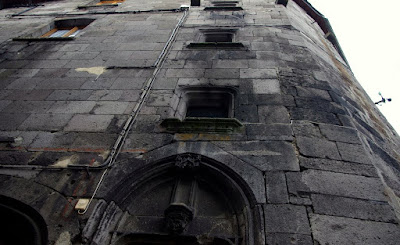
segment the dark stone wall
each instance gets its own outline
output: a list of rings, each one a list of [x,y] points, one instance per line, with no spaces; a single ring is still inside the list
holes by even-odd
[[[135,244],[165,241],[193,244],[396,244],[400,235],[398,227],[399,193],[399,137],[383,117],[355,79],[345,61],[315,21],[292,0],[285,6],[274,1],[244,1],[226,9],[216,8],[211,1],[202,1],[200,7],[180,8],[186,1],[139,2],[128,0],[119,5],[93,7],[93,1],[54,1],[17,15],[21,8],[1,9],[0,46],[0,137],[0,195],[15,199],[35,209],[47,223],[49,244]],[[184,119],[192,91],[202,91],[205,103],[216,93],[230,94],[219,98],[230,98],[230,118]],[[39,37],[54,27],[54,20],[87,18],[93,21],[74,38],[46,39]],[[227,33],[233,37],[232,43],[206,43],[204,35],[214,32]],[[79,214],[74,205],[83,199],[92,200],[84,214]]]

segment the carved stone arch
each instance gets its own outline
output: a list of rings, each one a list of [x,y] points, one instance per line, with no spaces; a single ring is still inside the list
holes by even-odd
[[[121,209],[126,211],[124,218],[114,233],[114,242],[119,245],[136,244],[161,244],[161,241],[169,241],[162,244],[244,244],[248,245],[258,244],[262,239],[253,231],[263,224],[259,207],[250,189],[239,175],[224,165],[210,158],[194,153],[179,154],[148,164],[142,168],[137,170],[118,184],[110,191],[107,200],[113,200]]]
[[[48,234],[46,223],[41,215],[33,208],[19,201],[5,196],[0,195],[0,244],[5,245],[10,245],[14,244],[23,245],[43,245],[47,244]]]

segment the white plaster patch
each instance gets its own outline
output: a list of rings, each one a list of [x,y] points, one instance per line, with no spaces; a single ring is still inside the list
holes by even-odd
[[[69,165],[77,163],[79,159],[79,156],[77,155],[74,155],[70,156],[61,158],[56,162],[52,165],[49,166],[53,167],[65,167],[65,169]]]
[[[75,70],[79,72],[87,72],[91,74],[93,74],[99,76],[105,72],[106,71],[106,67],[89,67],[87,68],[76,68]]]

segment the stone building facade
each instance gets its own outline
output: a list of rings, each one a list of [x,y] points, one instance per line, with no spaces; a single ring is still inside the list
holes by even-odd
[[[234,1],[158,0],[137,1],[60,0],[56,1],[17,1],[20,6],[12,6],[9,1],[1,1],[0,50],[0,228],[0,244],[99,244],[235,244],[239,245],[272,244],[398,244],[400,237],[398,218],[400,214],[400,141],[398,135],[376,108],[354,77],[328,21],[305,0],[250,0]]]

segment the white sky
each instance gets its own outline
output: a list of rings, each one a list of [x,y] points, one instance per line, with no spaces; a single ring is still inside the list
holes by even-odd
[[[390,102],[378,107],[398,133],[400,133],[400,27],[400,20],[399,16],[400,4],[400,0],[318,0],[308,0],[318,11],[328,18],[337,37],[345,55],[357,79],[375,103],[381,99],[378,94],[380,91],[385,98],[392,98],[392,102]]]

